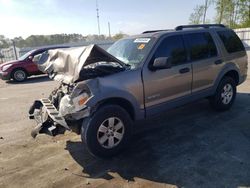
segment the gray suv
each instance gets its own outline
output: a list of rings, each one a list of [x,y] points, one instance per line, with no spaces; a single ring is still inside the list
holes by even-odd
[[[208,25],[193,25],[179,26],[172,30],[147,31],[142,34],[122,39],[115,43],[106,51],[94,44],[86,47],[52,50],[44,53],[38,63],[39,69],[49,74],[51,78],[60,82],[59,88],[55,89],[48,98],[37,100],[31,107],[29,113],[31,119],[37,120],[37,125],[31,133],[34,138],[38,133],[45,133],[53,135],[64,133],[66,129],[80,134],[83,142],[90,153],[98,157],[110,157],[116,154],[129,143],[129,139],[132,133],[132,128],[140,121],[145,121],[164,112],[169,109],[203,98],[209,99],[211,105],[215,110],[222,111],[230,109],[236,97],[236,87],[245,81],[247,76],[247,55],[242,43],[234,31],[222,25],[212,24]]]

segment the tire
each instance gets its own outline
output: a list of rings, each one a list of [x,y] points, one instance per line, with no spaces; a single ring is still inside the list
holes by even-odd
[[[124,109],[117,105],[108,105],[101,107],[90,117],[83,120],[81,131],[81,135],[82,141],[85,146],[89,152],[91,154],[96,157],[103,158],[110,158],[114,156],[120,152],[124,147],[128,145],[131,134],[132,121],[128,113]],[[107,127],[110,126],[110,129]]]
[[[230,109],[233,104],[234,103],[237,91],[236,90],[236,84],[235,80],[231,77],[224,77],[219,84],[216,91],[215,95],[210,98],[210,103],[213,108],[218,111],[225,111]]]
[[[17,69],[15,70],[14,70],[12,74],[12,79],[13,77],[14,81],[19,82],[25,81],[27,79],[27,75],[26,71],[25,71],[21,69]]]

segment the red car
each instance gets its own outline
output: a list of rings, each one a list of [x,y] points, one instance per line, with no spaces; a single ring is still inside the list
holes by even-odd
[[[37,49],[31,51],[25,54],[18,59],[18,60],[6,62],[7,63],[0,64],[0,78],[3,80],[10,80],[12,79],[18,82],[21,82],[26,80],[28,76],[43,74],[38,68],[36,64],[36,61],[38,61],[42,53],[48,50],[52,49],[65,48],[69,48],[66,46],[59,46],[61,47],[56,46],[58,47],[53,47]]]

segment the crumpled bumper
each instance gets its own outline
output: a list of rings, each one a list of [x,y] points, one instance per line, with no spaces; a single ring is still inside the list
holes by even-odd
[[[49,99],[39,99],[41,100],[36,100],[30,108],[29,113],[29,119],[33,119],[37,122],[37,126],[32,130],[31,135],[34,139],[38,134],[43,133],[48,134],[52,136],[65,132],[65,130],[71,130],[68,125],[64,118],[59,113],[55,106],[53,105]]]

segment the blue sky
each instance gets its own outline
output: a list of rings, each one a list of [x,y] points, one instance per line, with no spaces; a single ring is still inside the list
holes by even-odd
[[[79,33],[85,35],[98,33],[96,15],[95,0],[12,0],[0,0],[0,34],[10,38],[21,36],[25,38],[32,34],[41,34],[70,33]],[[194,7],[198,4],[204,3],[204,0],[193,0],[189,1],[185,0],[98,0],[100,12],[101,34],[108,35],[108,21],[111,25],[111,33],[114,34],[120,32],[120,31],[129,34],[133,34],[140,33],[145,30],[173,28],[177,25],[183,24],[187,24]],[[212,20],[214,12],[212,7],[208,13],[208,17]]]

